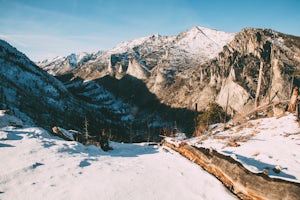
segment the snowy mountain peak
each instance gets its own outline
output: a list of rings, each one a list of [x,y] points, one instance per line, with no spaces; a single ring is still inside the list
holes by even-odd
[[[191,27],[193,28],[189,30],[186,32],[198,34],[200,33],[198,32],[202,33],[204,33],[202,32],[206,30],[204,29],[208,29],[200,26],[193,26],[195,27]]]
[[[93,60],[99,55],[101,55],[101,52],[97,52],[96,54],[91,54],[84,52],[80,52],[82,53],[74,54],[76,53],[72,53],[69,55],[64,57],[60,56],[58,56],[52,59],[46,59],[42,61],[35,63],[39,66],[50,73],[50,74],[55,75],[67,73],[79,65],[85,64],[87,62]]]
[[[124,52],[132,50],[133,48],[142,44],[146,41],[156,36],[152,34],[153,35],[150,35],[143,37],[127,41],[123,42],[120,44],[116,46],[107,52],[110,54],[119,53],[124,53]]]
[[[68,56],[69,62],[72,67],[74,67],[80,63],[80,62],[84,62],[84,60],[91,54],[89,54],[85,52],[82,52],[78,54],[73,53]]]
[[[177,48],[181,48],[190,53],[200,55],[201,59],[205,58],[209,58],[210,59],[216,56],[221,51],[223,46],[225,45],[233,39],[235,34],[215,30],[199,26],[194,26],[193,28],[178,35],[177,38],[178,41],[176,46]]]

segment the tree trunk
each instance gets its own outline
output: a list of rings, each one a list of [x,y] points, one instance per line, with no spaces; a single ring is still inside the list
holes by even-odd
[[[257,87],[255,99],[255,105],[256,109],[258,107],[258,103],[260,94],[262,79],[263,73],[263,66],[264,64],[262,59],[261,58],[260,63],[259,75],[258,80]]]
[[[296,86],[293,91],[293,94],[292,94],[288,109],[289,112],[294,112],[296,109],[298,94],[298,89]]]

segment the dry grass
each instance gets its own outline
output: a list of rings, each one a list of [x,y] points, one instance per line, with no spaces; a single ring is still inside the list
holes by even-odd
[[[237,127],[236,127],[235,131],[236,129],[236,132],[240,132],[241,131],[245,128],[245,124],[244,124],[242,125],[241,125]]]
[[[208,130],[208,126],[206,125],[200,125],[198,126],[197,126],[193,134],[193,137],[198,137],[203,135]]]
[[[241,145],[238,143],[244,143],[246,142],[256,134],[251,133],[253,134],[244,135],[232,136],[229,138],[228,139],[228,143],[227,141],[226,146],[237,147]],[[226,136],[222,136],[224,137]],[[227,138],[223,138],[225,139]]]
[[[261,153],[259,152],[254,152],[256,153],[252,154],[252,157],[255,157],[259,155]]]
[[[248,122],[244,124],[242,124],[240,125],[235,128],[235,131],[238,132],[242,131],[244,128],[252,128],[256,125],[252,124],[254,123]]]
[[[252,137],[259,133],[259,131],[257,130],[253,130],[251,134],[248,135],[251,137]]]
[[[214,138],[213,139],[223,140],[228,138],[228,136],[220,135],[216,135],[212,137]]]
[[[234,141],[230,141],[225,145],[231,147],[237,147],[241,145]]]
[[[285,137],[288,137],[294,135],[299,135],[300,133],[300,132],[295,132],[297,133],[283,133],[284,138]]]
[[[208,135],[201,135],[203,136],[199,136],[199,140],[195,143],[199,144],[203,144],[203,141],[208,139]]]
[[[248,128],[253,128],[255,125],[253,123],[249,122],[246,124],[247,129]],[[259,125],[259,123],[256,124]]]

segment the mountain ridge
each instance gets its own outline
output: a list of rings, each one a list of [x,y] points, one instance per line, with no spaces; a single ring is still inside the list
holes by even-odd
[[[164,36],[154,35],[154,34],[132,40],[123,42],[118,45],[107,51],[102,51],[101,50],[102,54],[92,53],[88,55],[95,59],[91,59],[91,63],[86,63],[92,65],[96,62],[99,61],[98,65],[101,65],[101,59],[104,65],[108,65],[105,62],[110,59],[111,55],[131,54],[131,57],[138,57],[138,55],[134,55],[139,47],[144,46],[142,51],[149,54],[154,53],[162,57],[165,56],[165,58],[170,55],[176,57],[185,56],[187,60],[192,58],[191,54],[192,55],[201,54],[200,59],[197,59],[197,61],[202,60],[201,62],[205,62],[212,57],[216,56],[221,49],[224,44],[232,39],[233,34],[201,27],[196,26],[191,29],[183,32],[175,36]],[[56,64],[50,64],[52,63],[45,60],[36,64],[50,72],[54,75],[60,75],[60,70],[64,71],[62,64],[58,67],[57,72],[49,70],[46,68],[58,66]],[[217,38],[213,39],[206,34],[210,34],[214,37],[216,33],[220,33],[225,39]],[[68,56],[60,58],[61,64],[67,60]],[[152,63],[154,64],[150,64],[150,69],[152,69],[157,63]],[[217,48],[216,45],[217,43],[220,43]],[[211,50],[207,53],[208,48]],[[96,58],[92,57],[96,54]],[[172,62],[177,62],[173,60]],[[146,59],[142,58],[141,60]]]
[[[255,90],[257,86],[257,80],[259,65],[261,59],[266,64],[265,71],[270,76],[276,75],[281,78],[274,80],[270,77],[267,85],[263,85],[262,97],[268,93],[273,96],[280,89],[277,100],[289,98],[289,94],[283,89],[282,85],[290,84],[291,78],[291,71],[284,75],[276,63],[284,67],[283,71],[288,71],[290,65],[296,72],[299,61],[299,46],[295,45],[299,39],[297,36],[291,36],[269,29],[245,28],[240,32],[233,35],[229,34],[227,39],[222,39],[224,32],[196,26],[191,29],[183,32],[176,36],[164,36],[158,37],[154,36],[146,38],[137,46],[124,53],[116,53],[106,57],[109,61],[108,64],[99,57],[97,62],[75,68],[73,72],[75,77],[78,76],[86,79],[100,78],[108,74],[119,79],[128,73],[144,81],[151,92],[155,94],[162,102],[173,107],[177,107],[193,109],[195,103],[199,104],[201,109],[205,109],[208,104],[215,101],[225,107],[224,99],[228,99],[224,93],[226,88],[234,91],[234,86],[239,92],[232,93],[243,98],[231,99],[232,102],[230,106],[234,112],[244,112],[244,108],[249,106],[252,107],[251,98],[255,98]],[[206,37],[208,32],[211,36],[215,34],[215,40],[224,41],[220,50],[216,50],[214,46],[215,42],[210,43],[210,51],[206,47],[207,40],[201,41],[202,37]],[[194,53],[203,51],[210,52],[211,48],[215,52],[210,56]],[[252,72],[251,76],[244,76],[244,81],[239,74],[242,69],[247,70],[242,74]],[[171,41],[171,46],[166,45],[162,40]],[[235,72],[236,68],[232,68],[232,65],[236,65],[240,70]],[[196,44],[191,42],[200,41],[198,50]],[[268,84],[272,84],[271,89],[267,89]],[[224,83],[229,78],[232,82]],[[261,98],[261,102],[266,101],[266,98]],[[249,83],[240,84],[237,81],[241,83],[245,81]],[[183,44],[179,42],[187,41]],[[293,81],[297,83],[297,78]],[[179,87],[181,82],[183,87]],[[278,53],[272,52],[272,49]],[[245,67],[240,64],[244,63]]]

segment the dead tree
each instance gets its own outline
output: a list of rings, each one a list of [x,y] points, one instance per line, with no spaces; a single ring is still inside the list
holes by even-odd
[[[84,143],[88,143],[87,142],[89,138],[89,134],[88,129],[89,124],[87,119],[85,115],[84,124],[84,138],[83,136],[84,140]]]
[[[260,64],[259,75],[258,80],[256,93],[255,100],[255,108],[259,107],[258,106],[258,104],[260,93],[261,88],[263,73],[263,68],[264,62],[262,58],[260,60]]]
[[[151,137],[150,130],[150,124],[148,119],[147,124],[147,136],[148,134],[147,138],[147,142],[149,145],[150,139],[150,135]]]
[[[298,96],[298,89],[296,86],[293,91],[293,94],[292,94],[288,108],[289,113],[290,112],[292,112],[296,111],[297,100]]]
[[[223,130],[227,129],[226,128],[227,113],[228,109],[229,97],[229,91],[228,89],[227,98],[225,110],[224,121],[224,125]]]

